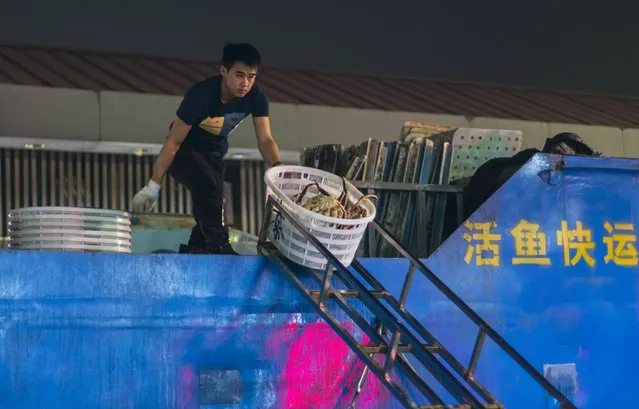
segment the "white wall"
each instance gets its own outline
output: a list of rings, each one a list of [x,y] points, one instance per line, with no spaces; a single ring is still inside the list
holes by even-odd
[[[0,84],[0,141],[10,137],[36,138],[112,142],[127,142],[133,144],[162,144],[170,124],[181,97],[106,91],[98,92]],[[293,155],[303,147],[326,143],[357,144],[370,137],[385,140],[396,139],[404,120],[411,120],[467,127],[523,130],[525,147],[542,147],[545,139],[559,132],[568,131],[576,132],[597,150],[608,156],[639,157],[639,129],[622,129],[607,127],[537,122],[516,120],[419,113],[393,112],[317,106],[271,103],[272,129],[281,149]],[[250,120],[242,123],[231,136],[231,145],[236,148],[256,149],[256,144]]]
[[[16,136],[50,138],[59,138],[75,140],[98,140],[100,116],[99,111],[99,95],[95,92],[81,90],[9,85],[0,84],[0,136]]]

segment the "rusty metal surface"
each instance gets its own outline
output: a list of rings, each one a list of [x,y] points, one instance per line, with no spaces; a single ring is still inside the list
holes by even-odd
[[[562,122],[623,127],[639,127],[639,99],[530,89],[515,87],[427,80],[383,78],[368,76],[326,73],[264,67],[257,82],[268,92],[270,100],[277,102],[396,111],[421,112],[555,122]],[[107,90],[176,95],[182,95],[191,84],[217,72],[216,62],[190,61],[150,57],[10,46],[0,46],[0,83],[100,90]]]

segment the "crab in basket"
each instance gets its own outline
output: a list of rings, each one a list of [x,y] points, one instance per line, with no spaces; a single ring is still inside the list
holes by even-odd
[[[320,186],[317,182],[313,182],[308,185],[298,194],[291,197],[294,202],[306,209],[325,216],[344,219],[358,219],[368,216],[368,210],[360,204],[364,200],[373,198],[377,199],[376,195],[366,195],[360,198],[357,202],[353,203],[349,200],[346,185],[346,179],[342,177],[343,181],[343,191],[339,197],[334,197]],[[319,193],[302,204],[302,202],[310,187],[316,186]]]

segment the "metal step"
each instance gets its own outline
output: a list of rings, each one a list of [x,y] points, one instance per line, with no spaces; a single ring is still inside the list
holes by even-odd
[[[434,274],[397,242],[392,237],[384,228],[375,222],[370,224],[403,256],[410,261],[399,299],[392,296],[356,259],[350,265],[357,275],[347,269],[290,213],[269,196],[258,245],[259,252],[270,257],[289,277],[307,300],[364,363],[366,367],[359,382],[356,396],[360,391],[370,370],[404,407],[414,409],[441,408],[502,409],[503,405],[483,386],[475,379],[474,372],[487,335],[528,373],[544,390],[561,404],[563,409],[578,409],[550,383]],[[464,367],[406,308],[406,302],[413,278],[417,270],[428,279],[478,326],[478,331],[469,363]],[[328,261],[326,270],[322,272],[297,266],[293,267],[267,239],[273,210],[283,217],[288,218],[291,223]],[[361,345],[325,306],[328,299],[337,304],[371,340],[372,345]],[[456,401],[450,405],[442,400],[411,365],[405,357],[409,354],[415,358],[429,373]],[[425,405],[417,404],[407,391],[395,382],[391,376],[393,370],[400,372],[413,387],[412,391],[419,391],[429,403]],[[373,325],[358,312],[347,300],[357,298],[375,316]],[[317,284],[319,290],[309,288],[302,279],[302,272]],[[386,355],[383,365],[374,359],[380,354]],[[335,288],[333,283],[337,280],[346,288]]]
[[[335,297],[335,294],[339,294],[341,296],[345,298],[361,298],[361,294],[357,291],[353,290],[342,290],[329,289],[327,292],[326,297]],[[368,293],[372,296],[379,298],[392,298],[392,296],[389,292],[385,291],[369,291]],[[317,299],[322,291],[320,290],[309,290],[309,294],[313,297]]]
[[[387,345],[364,345],[360,344],[359,349],[368,354],[383,354],[388,352],[389,346]],[[404,353],[411,352],[413,347],[409,344],[399,344],[397,347],[397,353]],[[443,350],[441,346],[423,344],[421,347],[428,350],[432,353],[437,353]]]

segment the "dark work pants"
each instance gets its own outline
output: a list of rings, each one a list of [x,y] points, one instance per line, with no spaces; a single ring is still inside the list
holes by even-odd
[[[223,199],[223,188],[225,164],[222,158],[212,158],[197,151],[185,143],[179,149],[168,171],[172,178],[191,192],[193,207],[193,214],[196,224],[192,230],[188,245],[191,249],[217,252],[229,246],[228,231],[224,228],[222,219]]]

